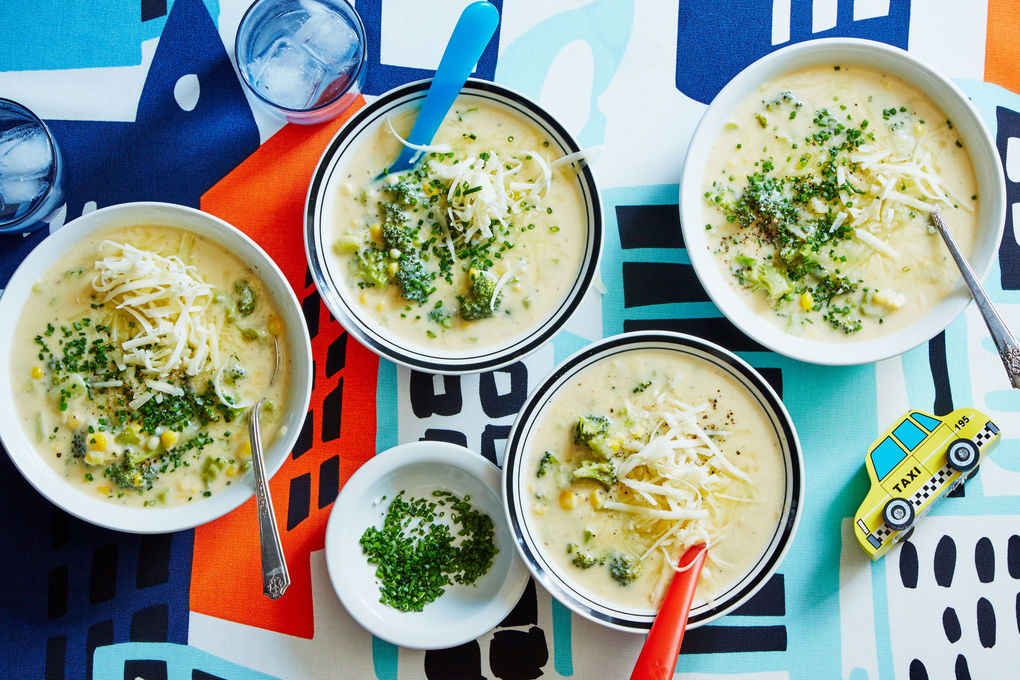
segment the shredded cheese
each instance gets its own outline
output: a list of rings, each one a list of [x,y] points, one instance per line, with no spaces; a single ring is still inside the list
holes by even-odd
[[[616,467],[618,485],[612,497],[601,504],[604,509],[631,514],[633,529],[649,537],[649,546],[642,559],[656,551],[662,551],[666,562],[677,570],[675,559],[685,549],[699,542],[711,545],[724,537],[718,518],[718,501],[755,502],[754,481],[724,454],[716,440],[728,434],[721,430],[705,430],[698,421],[710,407],[708,403],[689,405],[674,399],[668,388],[651,396],[651,406],[640,409],[626,403],[627,416],[635,421],[631,431],[651,433],[646,437],[621,442],[621,458]]]
[[[125,244],[105,240],[100,246],[101,259],[96,260],[92,286],[105,304],[110,303],[130,316],[136,324],[134,335],[120,343],[120,354],[114,358],[119,366],[136,365],[141,372],[157,378],[150,387],[168,394],[176,394],[155,385],[171,385],[157,380],[182,369],[187,375],[197,375],[210,362],[215,369],[219,364],[218,330],[205,313],[213,298],[212,288],[201,279],[195,267],[186,265],[176,256],[166,257]]]

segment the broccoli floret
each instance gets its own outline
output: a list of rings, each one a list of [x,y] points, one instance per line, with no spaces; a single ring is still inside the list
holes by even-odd
[[[602,560],[596,558],[589,553],[578,550],[575,553],[572,562],[574,565],[581,569],[587,569],[602,563]]]
[[[431,284],[432,276],[419,258],[404,256],[400,260],[398,269],[395,275],[395,279],[404,298],[410,301],[424,303],[435,289]]]
[[[543,477],[553,465],[557,465],[559,462],[558,460],[551,451],[545,451],[539,463],[539,466],[535,477]]]
[[[393,215],[399,215],[400,219],[392,219],[388,214],[382,224],[380,234],[387,251],[395,249],[401,252],[401,257],[410,257],[415,255],[417,251],[412,237],[406,226],[406,218],[399,208],[394,207]],[[395,204],[383,204],[390,206],[395,206]]]
[[[496,283],[494,279],[484,273],[473,273],[469,294],[465,297],[459,297],[461,318],[470,321],[491,317],[502,301],[502,292],[494,298]]]
[[[106,468],[103,475],[119,488],[136,490],[150,488],[152,480],[159,476],[153,465],[132,465],[125,459],[124,461]]]
[[[407,207],[414,206],[425,197],[421,187],[421,180],[423,176],[416,172],[404,176],[397,182],[388,189],[396,194],[396,198],[400,205]]]
[[[641,562],[621,554],[616,554],[610,559],[609,568],[611,577],[621,586],[628,586],[640,575],[642,564]]]
[[[429,319],[446,329],[450,329],[451,315],[450,310],[439,308],[435,308],[429,312]]]
[[[588,479],[592,479],[599,482],[607,487],[611,486],[617,482],[617,478],[615,467],[612,463],[607,461],[599,462],[593,462],[589,461],[584,463],[574,470],[572,475],[575,480],[584,478]]]
[[[574,436],[574,442],[578,445],[591,447],[591,439],[605,437],[608,432],[609,426],[609,422],[608,418],[601,416],[590,415],[586,417],[580,416],[575,427]]]
[[[255,311],[256,305],[256,294],[248,282],[244,280],[239,280],[234,284],[235,304],[237,311],[242,317],[246,317],[250,315]]]
[[[86,451],[86,446],[84,432],[76,432],[72,435],[71,450],[71,455],[76,458],[84,458]]]
[[[375,248],[370,248],[359,251],[356,256],[359,270],[359,275],[364,279],[361,283],[367,286],[384,286],[389,282],[388,264],[385,254]]]

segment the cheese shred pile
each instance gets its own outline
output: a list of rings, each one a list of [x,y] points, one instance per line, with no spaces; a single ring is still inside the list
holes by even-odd
[[[898,152],[876,145],[862,145],[849,156],[857,171],[849,171],[841,165],[837,169],[837,180],[841,185],[848,180],[851,185],[866,187],[868,191],[851,196],[845,189],[840,192],[841,208],[836,214],[835,227],[846,221],[853,227],[855,236],[878,253],[892,260],[897,260],[900,254],[880,236],[893,229],[910,213],[919,212],[925,215],[942,207],[959,206],[970,213],[974,210],[969,201],[964,201],[945,185],[935,165],[923,135],[916,139],[911,151],[906,153]]]
[[[635,431],[649,430],[651,436],[621,443],[622,460],[617,464],[618,492],[601,506],[606,509],[629,513],[633,516],[632,529],[651,541],[641,560],[660,549],[673,570],[679,569],[675,560],[686,548],[701,542],[710,546],[722,539],[726,521],[720,502],[755,502],[755,483],[720,448],[717,440],[729,432],[702,427],[704,414],[713,407],[708,402],[694,406],[682,402],[664,392],[657,395],[653,407],[636,411],[628,404],[627,412],[638,421]]]
[[[96,261],[92,285],[104,305],[111,304],[131,317],[134,333],[127,339],[115,338],[122,352],[117,363],[134,366],[152,378],[145,383],[155,391],[173,395],[179,389],[162,379],[175,372],[183,370],[189,376],[199,374],[210,362],[215,370],[220,366],[219,330],[206,311],[213,299],[212,287],[201,279],[195,267],[184,264],[178,257],[164,257],[152,252],[107,240],[99,246],[102,258]],[[116,326],[113,331],[118,334],[122,331]]]

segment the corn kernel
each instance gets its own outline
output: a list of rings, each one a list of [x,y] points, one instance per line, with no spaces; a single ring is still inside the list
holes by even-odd
[[[160,436],[160,442],[164,448],[169,448],[174,445],[178,441],[178,437],[177,433],[171,430],[165,430]]]
[[[559,497],[559,505],[565,510],[572,510],[576,505],[576,496],[571,490],[563,490]]]
[[[31,370],[31,374],[32,378],[36,379],[40,379],[43,374],[41,367],[37,366],[33,366]]]
[[[235,476],[236,472],[236,466],[232,464],[225,469],[225,474],[227,477],[231,477]]]
[[[270,334],[274,336],[278,336],[284,331],[284,325],[281,319],[275,315],[270,317],[267,323],[267,329]]]
[[[399,269],[398,263],[394,262],[390,262],[387,267],[390,275],[395,276]]]
[[[546,508],[545,504],[541,503],[536,503],[533,507],[532,511],[535,516],[544,516],[545,512],[546,512]]]
[[[806,291],[800,295],[799,304],[803,311],[808,311],[812,309],[814,305],[813,297],[810,292]]]
[[[593,490],[589,495],[589,502],[592,508],[597,509],[602,505],[602,490]]]
[[[88,441],[89,447],[93,450],[101,452],[106,450],[107,444],[106,436],[102,433],[95,433],[89,437]]]
[[[70,430],[75,430],[82,426],[83,422],[80,416],[75,413],[71,413],[66,416],[65,423]]]
[[[250,441],[246,441],[239,447],[238,455],[242,458],[247,458],[251,456],[251,445]]]
[[[377,240],[381,238],[381,224],[377,223],[370,226],[369,230],[372,237]]]
[[[111,491],[110,487],[106,486],[100,486],[96,488],[98,492],[103,495],[109,495]]]

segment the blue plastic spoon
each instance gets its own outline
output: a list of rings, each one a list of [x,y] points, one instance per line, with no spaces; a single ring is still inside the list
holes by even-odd
[[[490,40],[499,22],[499,13],[495,6],[485,0],[470,4],[464,9],[454,29],[407,141],[416,145],[429,145],[446,115]],[[392,164],[382,175],[402,172],[411,168],[411,160],[417,152],[406,145]]]

